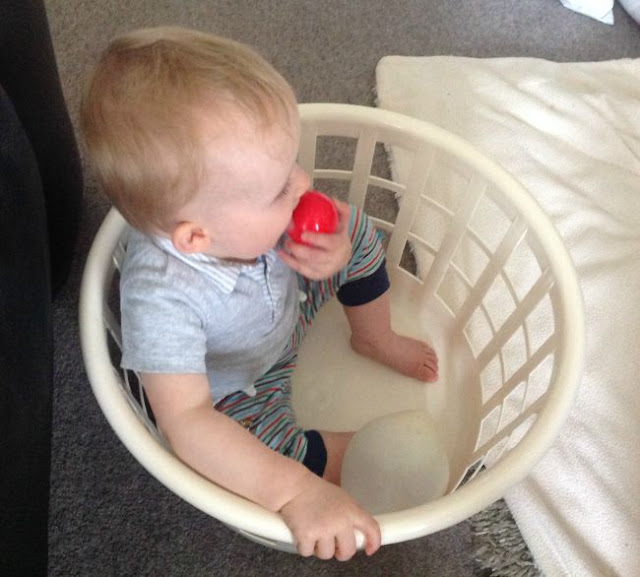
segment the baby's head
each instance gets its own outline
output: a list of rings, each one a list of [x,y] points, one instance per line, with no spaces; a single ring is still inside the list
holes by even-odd
[[[131,225],[145,232],[171,235],[181,218],[180,213],[204,188],[208,193],[224,195],[234,192],[218,190],[216,171],[225,172],[211,162],[212,149],[225,150],[225,140],[239,132],[264,135],[269,143],[288,138],[297,143],[298,121],[295,96],[290,86],[276,70],[249,47],[230,40],[191,30],[176,28],[155,28],[135,31],[114,40],[102,56],[84,94],[81,110],[81,126],[91,163],[106,194]]]

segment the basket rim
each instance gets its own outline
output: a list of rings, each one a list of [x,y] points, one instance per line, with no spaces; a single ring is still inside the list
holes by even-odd
[[[582,297],[574,266],[560,235],[533,197],[503,168],[463,139],[430,123],[383,109],[348,104],[306,103],[299,106],[302,122],[308,127],[326,121],[352,123],[375,127],[381,126],[426,140],[460,157],[508,194],[510,200],[533,232],[546,255],[555,278],[563,322],[558,330],[562,358],[547,402],[525,437],[497,463],[467,484],[432,502],[410,509],[376,516],[381,528],[383,545],[424,536],[462,521],[503,497],[506,491],[526,476],[554,441],[573,404],[583,370],[585,333]],[[107,349],[107,338],[102,316],[108,270],[106,266],[126,224],[115,208],[111,208],[94,239],[85,265],[80,290],[79,319],[82,354],[92,390],[107,420],[125,446],[148,471],[169,489],[197,508],[230,526],[275,542],[293,544],[292,534],[280,516],[211,482],[197,473],[160,445],[135,415],[120,387],[117,375],[104,353]]]

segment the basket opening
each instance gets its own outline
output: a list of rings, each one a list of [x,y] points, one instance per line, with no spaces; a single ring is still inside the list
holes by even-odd
[[[338,303],[333,300],[321,311],[300,350],[298,367],[294,375],[293,404],[301,427],[353,431],[380,415],[422,407],[433,416],[448,455],[451,473],[449,491],[471,481],[518,443],[534,421],[554,375],[557,360],[553,302],[547,293],[553,286],[545,257],[523,220],[501,195],[501,191],[456,156],[418,138],[405,140],[394,131],[368,127],[344,131],[340,136],[322,135],[322,127],[313,127],[320,135],[303,135],[301,163],[313,177],[314,187],[341,199],[356,203],[372,216],[385,239],[392,286],[393,321],[395,330],[430,342],[439,353],[441,377],[437,383],[424,385],[356,355],[350,350],[348,324]],[[135,374],[121,373],[122,383],[140,418],[153,430],[153,415]],[[108,301],[115,319],[118,315],[116,272]],[[118,339],[115,331],[110,345],[112,366],[119,367]],[[397,205],[389,200],[400,198]]]

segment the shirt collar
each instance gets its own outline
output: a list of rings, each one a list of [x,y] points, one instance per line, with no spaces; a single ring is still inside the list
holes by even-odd
[[[270,272],[278,258],[276,250],[272,249],[257,259],[256,263],[251,264],[226,261],[203,253],[183,253],[177,250],[169,238],[154,236],[153,241],[162,250],[186,264],[204,274],[215,284],[217,288],[225,294],[229,294],[233,292],[240,276],[243,272],[250,273],[255,271],[256,267],[267,265],[267,271]]]

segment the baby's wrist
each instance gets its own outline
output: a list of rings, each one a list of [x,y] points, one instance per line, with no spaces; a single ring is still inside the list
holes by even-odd
[[[300,495],[308,491],[310,487],[320,479],[306,467],[300,463],[295,461],[291,461],[292,467],[288,467],[279,478],[271,484],[276,489],[267,507],[274,512],[280,512],[285,506],[293,501]]]

